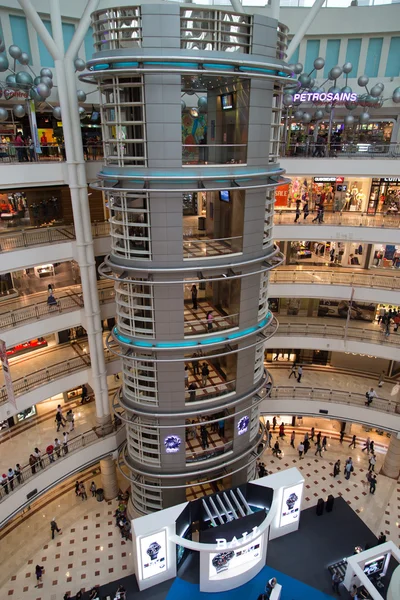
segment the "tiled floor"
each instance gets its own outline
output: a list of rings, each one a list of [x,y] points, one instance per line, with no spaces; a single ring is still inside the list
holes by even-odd
[[[208,397],[214,393],[223,394],[225,391],[229,393],[229,387],[224,377],[216,370],[211,362],[205,359],[198,361],[199,368],[198,373],[195,373],[193,364],[189,362],[189,374],[188,385],[195,383],[197,387],[195,394],[195,401],[200,401],[206,397]],[[205,387],[203,387],[201,369],[203,363],[207,363],[209,370],[209,375],[207,378]]]
[[[184,258],[200,258],[223,255],[242,251],[238,249],[236,251],[230,242],[226,242],[221,240],[213,240],[211,237],[203,236],[200,241],[196,239],[185,238],[183,244],[183,252]]]
[[[212,311],[213,320],[212,325],[212,331],[224,330],[235,326],[230,318],[219,311],[209,302],[205,300],[202,300],[197,302],[197,309],[193,309],[192,302],[185,302],[184,309],[184,329],[185,335],[198,335],[208,333],[207,312]]]

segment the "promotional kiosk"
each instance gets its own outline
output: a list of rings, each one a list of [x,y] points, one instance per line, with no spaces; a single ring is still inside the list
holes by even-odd
[[[143,590],[175,577],[180,566],[195,552],[199,553],[200,569],[200,591],[207,592],[227,591],[243,585],[257,575],[265,565],[269,539],[273,539],[297,530],[299,526],[304,479],[295,467],[248,483],[238,487],[178,505],[132,521],[134,568],[139,588]],[[279,599],[281,586],[277,585],[270,598]]]

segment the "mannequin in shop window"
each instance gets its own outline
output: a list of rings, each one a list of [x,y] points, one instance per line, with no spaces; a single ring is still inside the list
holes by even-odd
[[[357,256],[355,256],[352,254],[349,255],[348,264],[351,265],[360,265],[359,261]]]

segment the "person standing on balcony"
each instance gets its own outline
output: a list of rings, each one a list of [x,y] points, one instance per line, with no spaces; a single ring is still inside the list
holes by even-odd
[[[198,292],[197,288],[195,284],[193,284],[191,288],[192,306],[194,310],[197,310],[198,307],[197,302],[197,296]]]
[[[202,386],[203,388],[206,387],[207,383],[207,379],[209,375],[209,369],[207,363],[203,363],[201,372],[202,378]]]
[[[30,454],[29,460],[29,464],[31,468],[31,471],[33,475],[36,473],[36,463],[37,461],[34,455],[32,454]]]
[[[68,432],[64,432],[63,435],[63,449],[64,455],[68,454]]]
[[[8,470],[7,476],[11,491],[15,490],[14,489],[14,479],[15,475],[14,470],[10,467]]]
[[[55,452],[57,456],[57,458],[60,458],[61,452],[61,444],[58,438],[55,438],[54,442],[54,446]]]
[[[14,470],[16,478],[18,483],[21,484],[22,480],[21,468],[19,463],[17,463],[15,468]]]
[[[300,217],[301,212],[300,207],[301,206],[297,205],[296,204],[295,217],[294,223],[297,223]]]
[[[21,132],[18,132],[15,138],[14,143],[17,152],[18,162],[23,162],[24,160],[24,147],[25,145],[22,136]]]
[[[6,474],[3,474],[1,478],[1,484],[5,493],[8,494],[9,494],[8,483],[8,479]]]
[[[303,372],[303,369],[301,365],[300,364],[297,370],[297,382],[300,383],[301,381],[302,376]]]
[[[38,448],[35,448],[33,454],[33,455],[36,459],[36,462],[39,463],[40,466],[43,470],[44,468],[44,464],[42,459],[41,452]]]
[[[207,322],[207,326],[208,332],[211,332],[213,328],[213,318],[212,311],[208,311],[206,317]]]
[[[366,393],[367,402],[366,400],[365,405],[370,406],[370,405],[374,399],[375,398],[377,398],[377,395],[374,389],[373,388],[369,388],[371,389]]]
[[[53,463],[54,461],[54,447],[51,443],[46,449],[47,454],[49,458],[50,463]]]
[[[308,201],[307,199],[303,207],[304,222],[306,220],[309,215],[309,206]]]
[[[40,139],[40,142],[42,149],[43,156],[46,157],[48,156],[48,141],[45,133],[44,131]]]

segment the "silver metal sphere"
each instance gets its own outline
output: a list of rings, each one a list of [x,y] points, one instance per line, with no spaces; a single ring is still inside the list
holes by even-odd
[[[87,115],[87,114],[84,108],[83,107],[79,107],[79,117],[82,121]]]
[[[85,102],[87,97],[86,93],[82,90],[77,90],[77,98],[79,102]]]
[[[350,126],[354,125],[355,121],[355,117],[353,115],[349,114],[344,116],[344,122],[345,126]]]
[[[186,104],[184,100],[182,98],[181,103],[181,109],[183,112],[186,108]]]
[[[330,104],[326,104],[324,108],[325,112],[329,114],[332,112],[333,108],[334,107]]]
[[[350,111],[351,111],[357,108],[358,104],[358,102],[349,102],[345,103],[345,108]]]
[[[303,70],[303,66],[302,63],[295,63],[293,71],[294,69],[295,74],[299,75]]]
[[[334,66],[330,71],[330,79],[335,80],[339,78],[342,74],[343,70],[342,71],[342,67],[338,66]]]
[[[0,52],[4,52],[6,47],[5,48],[5,44],[4,40],[0,39]]]
[[[51,78],[47,76],[41,76],[40,81],[40,82],[45,84],[49,89],[52,89],[53,85],[54,85],[53,82],[52,78]]]
[[[380,88],[381,92],[383,92],[385,87],[383,83],[380,82],[378,83],[373,87],[377,87]]]
[[[314,88],[315,84],[315,80],[314,78],[310,78],[310,82],[309,87],[310,89]]]
[[[74,65],[76,70],[79,71],[84,71],[86,67],[86,64],[84,60],[80,58],[76,58],[74,61]]]
[[[42,77],[38,76],[34,78],[34,85],[36,86],[40,84],[41,82],[41,78]]]
[[[53,116],[57,121],[61,120],[62,116],[61,113],[61,109],[58,105],[58,107],[54,107],[52,112]]]
[[[393,91],[392,98],[393,102],[396,103],[400,103],[400,87],[398,87]]]
[[[41,82],[36,87],[36,91],[40,98],[44,99],[48,98],[51,94],[51,90],[49,88],[45,83]]]
[[[306,88],[310,85],[311,79],[312,78],[308,75],[304,73],[299,76],[298,80],[300,83],[302,87]]]
[[[19,59],[22,53],[22,51],[20,47],[16,45],[11,45],[9,48],[9,52],[10,56],[14,59]]]
[[[377,84],[372,87],[370,91],[370,95],[375,98],[376,98],[381,95],[382,91],[381,87]]]
[[[9,66],[9,62],[7,57],[5,54],[1,54],[3,55],[0,55],[0,72],[4,72],[8,70]]]
[[[30,57],[29,56],[26,52],[22,52],[20,58],[18,59],[20,64],[23,65],[28,65],[30,61]]]
[[[0,108],[0,122],[3,122],[7,120],[8,118],[8,111],[6,109],[2,108]]]
[[[335,94],[340,94],[341,90],[339,87],[333,86],[328,89],[329,94],[330,93]]]
[[[369,113],[365,112],[364,112],[359,115],[359,121],[361,124],[365,124],[369,122],[370,117]]]
[[[368,94],[363,94],[358,97],[358,104],[363,107],[367,106],[370,101],[370,97],[371,98]]]
[[[51,80],[53,77],[53,73],[51,69],[49,68],[42,68],[40,72],[40,76],[43,77],[49,77]]]
[[[311,114],[306,112],[303,114],[302,121],[302,122],[306,124],[311,122],[312,118]]]
[[[303,117],[304,112],[301,110],[296,110],[294,113],[294,118],[298,121],[300,121]]]
[[[369,77],[365,75],[361,75],[358,79],[358,85],[361,87],[365,87],[369,82]]]
[[[33,85],[33,79],[29,72],[21,71],[16,74],[16,82],[20,87],[28,89]]]
[[[325,62],[324,58],[320,57],[319,57],[315,59],[313,65],[315,70],[320,70],[325,66]]]
[[[352,93],[352,88],[349,86],[343,86],[345,87],[341,88],[341,92],[344,93]]]
[[[348,62],[344,64],[342,68],[343,68],[343,73],[348,74],[352,71],[353,67],[352,63]]]
[[[6,85],[11,88],[13,89],[17,89],[16,76],[13,74],[11,74],[6,77]]]
[[[29,97],[37,103],[39,103],[42,101],[41,97],[37,93],[35,88],[31,88],[29,91]]]
[[[293,103],[293,95],[289,94],[284,94],[283,98],[283,102],[284,106],[291,106]]]
[[[24,105],[18,104],[13,107],[13,112],[15,117],[19,118],[23,118],[24,117],[26,113]]]
[[[290,63],[289,65],[288,63],[288,68],[292,71],[294,71],[295,65],[294,63]]]
[[[208,104],[207,97],[205,96],[201,96],[198,100],[198,108],[203,112],[205,112],[207,109]]]
[[[324,118],[324,111],[322,109],[318,109],[315,113],[314,115],[314,119],[316,120],[320,120]]]

